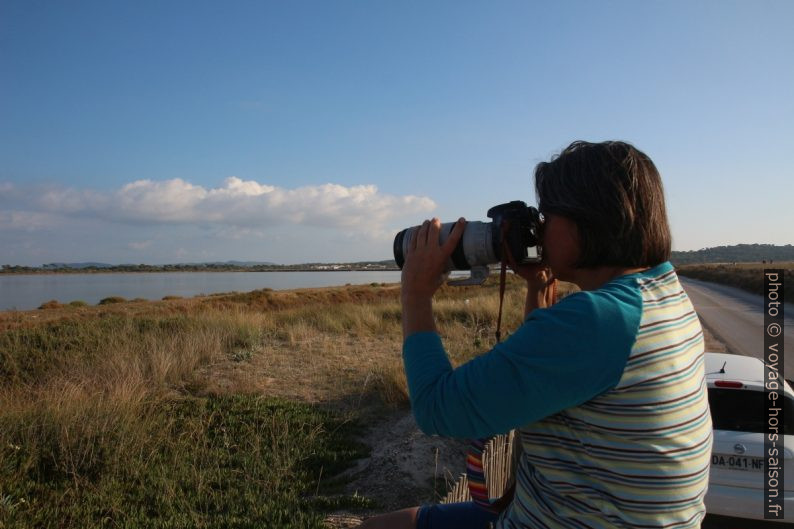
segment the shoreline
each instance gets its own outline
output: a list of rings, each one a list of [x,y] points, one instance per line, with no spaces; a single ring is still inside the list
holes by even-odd
[[[195,296],[247,292],[265,289],[280,291],[334,287],[343,287],[353,284],[366,285],[388,283],[399,283],[399,270],[393,270],[334,270],[325,270],[329,272],[343,272],[335,274],[311,273],[322,271],[304,270],[279,270],[274,273],[251,273],[214,271],[205,273],[197,272],[114,272],[106,273],[98,272],[55,274],[19,274],[0,276],[0,311],[34,310],[51,301],[66,304],[73,302],[83,302],[89,305],[99,304],[105,298],[143,299],[149,301],[158,301],[166,297],[190,298]]]
[[[254,269],[215,269],[211,268],[205,269],[165,269],[143,270],[81,269],[67,270],[15,271],[4,271],[0,270],[0,276],[13,276],[28,275],[32,276],[47,275],[69,275],[82,274],[86,275],[103,274],[140,274],[163,273],[228,273],[235,272],[247,273],[270,272],[400,272],[399,267],[378,269],[370,268],[342,268],[334,269],[300,268]]]

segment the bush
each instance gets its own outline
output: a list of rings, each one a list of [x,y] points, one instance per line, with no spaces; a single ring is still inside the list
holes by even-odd
[[[44,303],[37,308],[40,310],[56,309],[64,307],[63,306],[63,304],[62,304],[56,300],[51,300]]]
[[[118,303],[122,303],[128,301],[124,298],[119,296],[112,296],[103,299],[97,304],[101,305],[114,304]]]
[[[88,306],[88,303],[84,301],[80,300],[75,300],[69,303],[70,308],[71,307],[84,307]]]
[[[171,295],[167,295],[162,298],[162,300],[166,301],[170,300],[174,300],[183,299],[183,297],[181,296]]]

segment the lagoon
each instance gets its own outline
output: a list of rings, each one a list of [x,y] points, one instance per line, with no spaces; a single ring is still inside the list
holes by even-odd
[[[400,271],[285,271],[273,272],[191,272],[115,273],[0,275],[0,311],[11,310],[31,310],[50,300],[56,300],[65,304],[79,299],[93,305],[106,297],[119,296],[129,299],[140,298],[150,300],[159,300],[166,296],[192,297],[198,295],[238,291],[243,292],[266,288],[277,290],[338,286],[349,284],[398,283],[400,279]]]

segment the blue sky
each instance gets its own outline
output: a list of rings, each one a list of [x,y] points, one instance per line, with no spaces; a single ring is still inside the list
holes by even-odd
[[[794,1],[563,1],[559,2],[385,1],[72,1],[0,0],[0,262],[15,264],[82,261],[162,263],[211,260],[264,260],[284,263],[389,259],[394,232],[427,218],[483,220],[489,206],[518,198],[533,204],[532,169],[574,140],[626,139],[650,155],[663,175],[675,249],[684,250],[735,243],[793,244],[794,58]]]

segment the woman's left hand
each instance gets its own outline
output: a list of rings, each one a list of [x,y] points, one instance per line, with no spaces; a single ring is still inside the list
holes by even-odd
[[[402,288],[401,293],[404,301],[411,299],[430,299],[443,282],[446,265],[465,229],[466,221],[462,217],[458,220],[449,236],[442,246],[439,241],[441,223],[438,218],[425,221],[419,229],[415,232],[408,249],[401,277]]]

